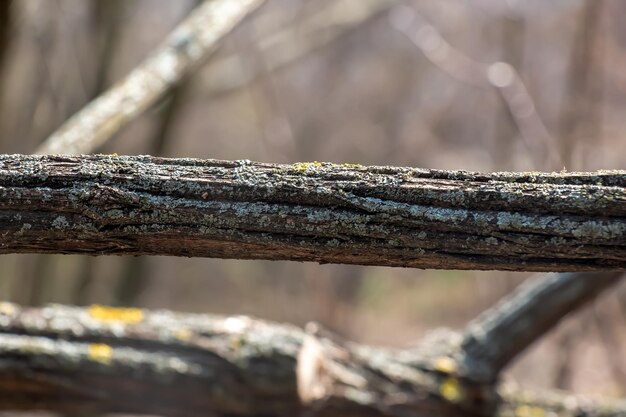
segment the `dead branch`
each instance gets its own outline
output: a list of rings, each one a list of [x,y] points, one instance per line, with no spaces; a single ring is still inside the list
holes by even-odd
[[[474,368],[471,372],[473,377],[485,381],[495,380],[503,367],[507,365],[513,358],[555,325],[567,314],[595,297],[602,291],[616,283],[622,276],[621,272],[600,274],[569,273],[540,278],[527,281],[510,296],[497,305],[488,310],[468,325],[464,333],[463,350],[465,352],[466,366]]]
[[[335,416],[491,416],[550,415],[558,417],[589,416],[626,416],[626,405],[607,401],[592,401],[563,393],[545,392],[540,395],[514,389],[510,386],[498,387],[496,379],[486,382],[469,367],[462,335],[442,329],[430,334],[420,344],[405,350],[384,349],[343,341],[311,324],[305,332],[291,326],[279,325],[244,317],[224,317],[96,306],[86,308],[50,306],[41,309],[24,308],[8,303],[0,304],[0,410],[43,410],[59,412],[114,412],[179,416],[291,416],[298,415]],[[548,279],[545,285],[534,286],[537,299],[545,301],[557,297]],[[521,300],[519,295],[502,304],[504,310],[521,311],[513,300]],[[576,291],[578,284],[569,279],[560,289]],[[578,296],[579,304],[568,303],[571,310],[590,298]],[[535,298],[525,298],[522,304],[534,305]],[[545,321],[538,321],[537,326],[544,328]]]
[[[235,161],[104,156],[38,156],[4,155],[0,157],[0,253],[60,253],[198,256],[249,259],[272,259],[428,268],[563,271],[624,270],[626,266],[626,188],[625,171],[601,171],[593,173],[505,173],[483,174],[469,172],[309,163],[282,165]]]

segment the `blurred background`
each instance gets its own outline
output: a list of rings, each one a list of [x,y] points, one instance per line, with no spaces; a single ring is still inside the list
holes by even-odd
[[[626,168],[626,2],[615,0],[415,0],[272,0],[234,31],[199,69],[153,108],[114,137],[97,152],[280,162],[321,161],[483,171],[562,171]],[[457,271],[433,271],[304,263],[203,259],[13,255],[0,257],[0,298],[28,305],[51,303],[124,305],[204,313],[243,314],[300,325],[313,320],[352,340],[395,346],[416,342],[427,330],[442,326],[458,329],[529,276],[521,273]],[[198,2],[189,0],[0,0],[0,153],[32,153],[60,124],[137,65]],[[626,395],[626,285],[622,285],[591,306],[575,314],[524,354],[506,376],[532,388],[557,387],[587,394]]]

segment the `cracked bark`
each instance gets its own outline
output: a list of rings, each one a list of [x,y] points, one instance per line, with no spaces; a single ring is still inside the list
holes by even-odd
[[[428,268],[551,271],[623,270],[626,266],[626,173],[622,171],[603,171],[591,173],[503,173],[487,174],[388,167],[373,167],[312,163],[281,165],[236,161],[104,156],[36,156],[4,155],[0,157],[0,253],[20,252],[196,256],[251,259],[272,259]]]
[[[626,171],[602,171],[591,173],[499,173],[489,174],[388,167],[373,167],[316,163],[282,165],[235,161],[105,156],[39,156],[1,155],[0,160],[0,254],[20,252],[198,256],[249,259],[271,259],[429,268],[561,271],[623,270],[626,266]]]

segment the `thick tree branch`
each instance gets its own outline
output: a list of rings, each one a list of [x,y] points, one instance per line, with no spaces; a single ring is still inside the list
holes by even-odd
[[[30,252],[104,254],[151,254],[256,259],[273,259],[429,268],[558,271],[624,270],[626,266],[626,172],[606,171],[591,173],[502,173],[488,174],[387,167],[372,167],[315,163],[281,165],[234,161],[104,156],[36,156],[0,155],[0,253]]]
[[[601,292],[621,279],[623,273],[613,272],[604,274],[576,273],[559,274],[527,281],[516,290],[514,294],[484,313],[468,325],[465,331],[462,347],[466,366],[470,368],[472,377],[484,381],[492,381],[496,379],[502,368],[508,364],[513,358],[554,326],[567,314],[594,298]]]
[[[0,400],[1,410],[44,410],[62,412],[115,412],[180,416],[296,416],[308,412],[317,416],[482,416],[544,415],[573,416],[626,416],[626,406],[607,402],[590,402],[556,393],[545,393],[540,397],[509,388],[477,383],[459,367],[453,355],[460,345],[460,335],[446,331],[435,332],[414,348],[398,351],[371,347],[338,340],[311,325],[306,333],[294,327],[273,324],[244,317],[222,317],[94,306],[87,308],[52,306],[41,309],[25,309],[3,302],[0,306]]]
[[[229,32],[245,17],[260,6],[265,0],[206,0],[191,13],[189,17],[176,28],[156,51],[122,80],[71,118],[47,139],[35,153],[41,154],[56,153],[79,154],[92,152],[127,124],[152,105],[164,94],[172,88],[215,48],[219,40]]]

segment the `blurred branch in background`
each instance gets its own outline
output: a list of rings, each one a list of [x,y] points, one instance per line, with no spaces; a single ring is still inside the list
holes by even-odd
[[[231,30],[246,16],[262,4],[265,0],[207,0],[173,31],[164,44],[142,63],[138,66],[125,78],[70,119],[46,140],[36,153],[43,154],[63,153],[68,154],[85,154],[91,152],[102,144],[123,127],[152,105],[186,75],[216,47],[218,41]]]
[[[605,353],[611,360],[611,376],[619,389],[619,393],[623,395],[626,394],[626,354],[626,329],[624,317],[621,313],[618,293],[608,294],[604,302],[595,306],[592,312],[593,316],[593,321],[598,329]],[[569,366],[574,367],[571,363]]]
[[[193,416],[197,415],[290,416],[311,412],[321,416],[366,416],[387,417],[430,415],[464,417],[484,415],[499,417],[536,415],[617,417],[626,415],[625,404],[603,400],[592,401],[563,393],[543,392],[540,396],[499,384],[498,372],[531,343],[557,324],[560,318],[593,299],[600,292],[618,281],[618,276],[594,277],[584,274],[567,274],[531,281],[466,327],[465,336],[445,329],[435,331],[409,349],[399,350],[373,347],[345,341],[311,323],[305,333],[296,327],[274,324],[243,316],[227,317],[93,306],[86,308],[51,306],[40,309],[30,309],[7,303],[0,304],[1,352],[2,356],[0,383],[8,394],[0,398],[0,408],[4,410],[43,410],[61,412],[111,412]],[[505,347],[501,356],[494,345]]]
[[[534,102],[516,69],[508,62],[497,62],[490,64],[481,63],[463,54],[446,41],[436,28],[414,9],[404,5],[393,7],[390,13],[390,21],[393,27],[405,34],[422,52],[426,58],[439,68],[457,80],[481,88],[494,88],[502,99],[520,132],[529,153],[537,168],[545,170],[552,169],[562,166],[554,140],[537,112]],[[503,141],[508,138],[496,138]]]
[[[259,39],[255,45],[264,61],[264,68],[253,71],[242,65],[242,58],[240,53],[212,61],[209,67],[200,76],[198,80],[199,87],[204,89],[209,96],[213,97],[217,95],[226,94],[245,86],[264,73],[271,73],[305,58],[315,51],[324,47],[362,25],[388,11],[390,7],[396,4],[398,0],[338,0],[332,2],[301,21]]]
[[[569,312],[577,309],[606,289],[617,283],[624,274],[620,272],[601,274],[585,274],[577,273],[561,274],[528,280],[502,302],[488,310],[468,325],[464,333],[463,348],[467,358],[467,366],[475,368],[472,373],[478,380],[493,381],[504,367],[518,354],[553,327]]]

